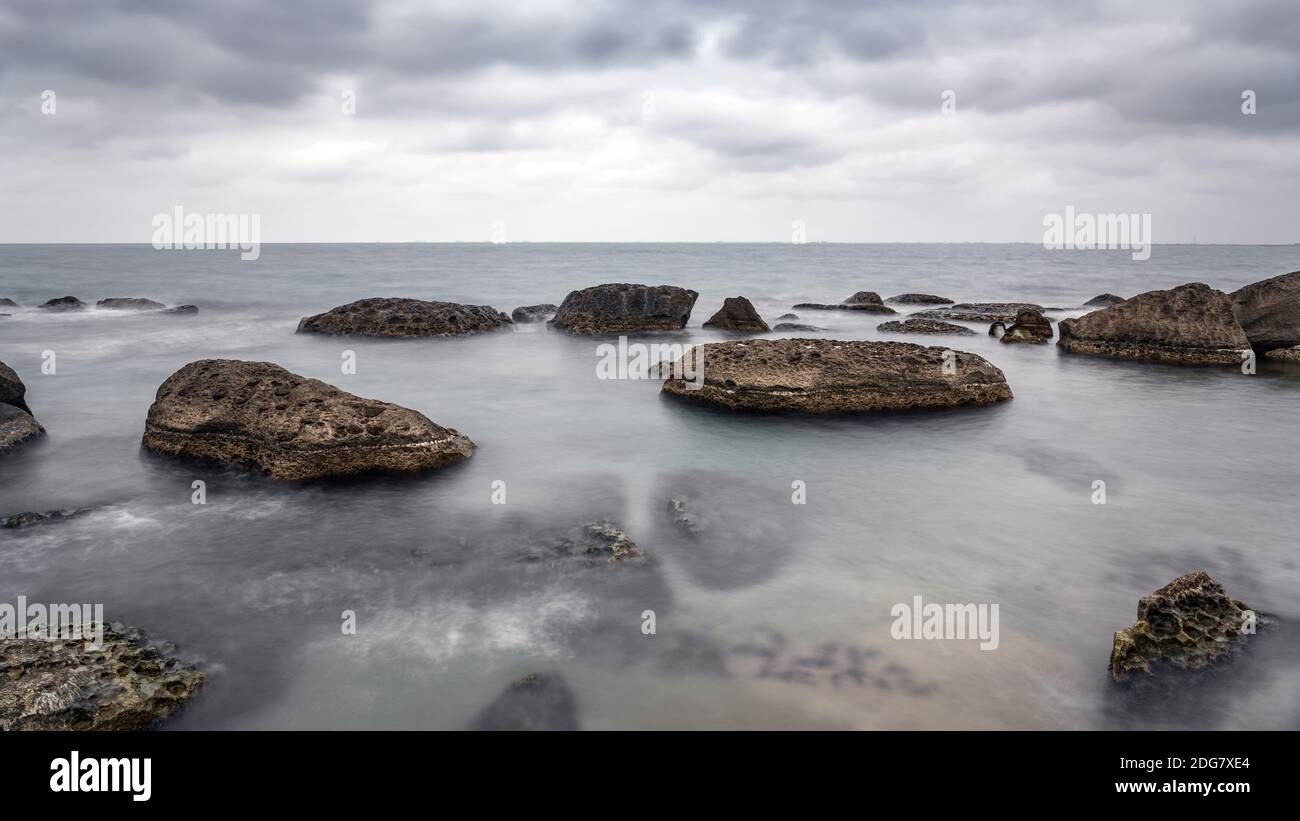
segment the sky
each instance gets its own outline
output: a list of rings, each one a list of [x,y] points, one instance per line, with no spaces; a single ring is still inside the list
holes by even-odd
[[[1035,2],[630,0],[422,2],[215,0],[0,0],[0,242],[150,242],[155,214],[258,214],[263,242],[731,241],[934,242],[1041,242],[1049,213],[1150,214],[1154,242],[1290,243],[1300,241],[1300,4],[1296,0]],[[1253,92],[1254,114],[1243,112],[1246,91]]]

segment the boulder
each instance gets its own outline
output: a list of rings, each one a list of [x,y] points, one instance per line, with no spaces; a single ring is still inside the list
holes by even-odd
[[[599,285],[571,292],[565,297],[550,325],[577,334],[599,334],[644,331],[679,330],[685,327],[698,295],[696,291],[668,285],[653,286],[621,283]]]
[[[30,414],[31,410],[25,402],[25,386],[16,372],[4,363],[0,361],[0,404],[10,405]]]
[[[932,294],[912,293],[906,293],[893,296],[884,301],[889,303],[900,304],[935,305],[950,305],[955,302],[950,299]]]
[[[703,385],[689,388],[685,379],[667,379],[661,388],[664,393],[736,410],[848,413],[986,404],[1013,398],[1003,373],[978,355],[907,343],[792,338],[708,343],[703,346]]]
[[[321,314],[301,318],[297,332],[344,336],[396,337],[443,337],[495,330],[511,324],[509,317],[489,306],[465,305],[455,303],[402,298],[369,298],[339,306]]]
[[[167,308],[164,304],[145,298],[108,298],[99,300],[96,304],[97,308],[104,309],[127,310],[161,310]]]
[[[499,696],[482,710],[470,725],[470,729],[484,731],[570,731],[579,729],[575,696],[563,679],[554,675],[533,673],[516,680]]]
[[[976,332],[966,327],[945,322],[924,318],[911,317],[902,321],[891,321],[883,323],[877,326],[877,331],[918,334],[934,334],[975,335]]]
[[[1179,364],[1240,364],[1243,352],[1251,347],[1234,314],[1231,301],[1226,294],[1200,283],[1191,283],[1172,289],[1143,293],[1114,306],[1060,322],[1059,346],[1071,352],[1118,358],[1154,361]]]
[[[206,675],[147,642],[146,636],[137,629],[104,623],[102,647],[89,649],[86,638],[51,639],[25,635],[0,641],[0,730],[62,730],[87,731],[148,729],[174,714],[200,691]],[[93,635],[97,629],[93,622],[89,631]]]
[[[882,300],[878,293],[870,291],[859,291],[844,300],[842,304],[849,305],[883,305]]]
[[[1004,343],[1015,343],[1026,342],[1036,344],[1043,344],[1049,342],[1055,335],[1051,324],[1041,312],[1031,309],[1022,309],[1017,314],[1014,324],[1005,328],[1001,334],[995,334],[994,329],[1003,323],[996,323],[990,329],[990,333],[996,336]]]
[[[1247,638],[1242,629],[1247,622],[1247,606],[1227,595],[1222,586],[1203,571],[1193,571],[1139,600],[1136,624],[1115,633],[1109,670],[1114,681],[1125,682],[1136,676],[1143,678],[1154,675],[1162,668],[1187,671],[1201,670],[1228,657]],[[1250,617],[1252,624],[1258,617],[1258,613]]]
[[[763,320],[750,301],[742,296],[726,298],[721,308],[708,320],[704,323],[702,327],[724,330],[761,333],[771,330]]]
[[[1125,301],[1123,297],[1108,293],[1103,293],[1083,303],[1083,307],[1101,308],[1110,307]]]
[[[1042,312],[1046,309],[1039,305],[1028,303],[960,303],[947,308],[933,309],[916,313],[911,316],[918,318],[978,322],[998,322],[1013,323],[1020,310],[1031,309]]]
[[[230,360],[200,360],[184,366],[162,384],[148,413],[143,446],[163,454],[253,465],[277,479],[307,479],[378,471],[406,472],[427,470],[470,457],[476,445],[460,432],[437,425],[422,414],[400,406],[355,396],[325,383],[299,376],[271,363]]]
[[[44,430],[30,414],[11,405],[0,404],[0,453],[6,452],[13,446],[30,438],[43,434]]]
[[[0,298],[0,307],[21,307],[20,305],[11,299],[7,298]]]
[[[511,319],[517,323],[529,323],[546,321],[553,317],[559,308],[553,304],[539,304],[535,305],[516,307],[511,314]]]
[[[61,298],[52,299],[39,306],[41,309],[60,312],[69,311],[77,311],[86,310],[87,306],[78,299],[72,296],[66,296]]]
[[[196,305],[188,304],[169,308],[162,311],[163,314],[174,315],[196,315],[200,311]]]
[[[1274,349],[1300,346],[1300,271],[1273,277],[1241,288],[1230,295],[1234,313],[1252,347],[1259,351],[1266,352]]]

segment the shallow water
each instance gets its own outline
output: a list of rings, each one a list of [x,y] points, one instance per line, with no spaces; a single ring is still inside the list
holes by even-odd
[[[1295,544],[1300,367],[1261,361],[1258,375],[1061,355],[1053,346],[1004,346],[983,334],[971,338],[879,335],[881,317],[795,311],[832,339],[889,338],[980,353],[1004,370],[1017,398],[995,407],[857,418],[731,416],[660,397],[658,382],[597,380],[596,341],[529,326],[461,339],[387,341],[296,336],[297,319],[364,296],[405,296],[513,306],[561,300],[568,290],[602,282],[675,283],[701,292],[687,330],[639,340],[697,342],[726,337],[699,327],[727,296],[747,295],[770,322],[798,301],[835,302],[858,290],[935,292],[962,301],[1020,300],[1072,307],[1105,290],[1123,295],[1200,280],[1225,290],[1300,267],[1297,247],[1158,246],[1147,263],[1117,251],[1046,251],[1034,245],[267,245],[256,263],[224,251],[156,251],[142,246],[0,246],[0,295],[30,306],[56,296],[139,296],[201,306],[197,317],[15,311],[0,320],[0,358],[18,371],[48,438],[0,460],[0,513],[89,507],[71,520],[0,534],[0,601],[104,602],[106,616],[170,641],[211,675],[205,693],[172,728],[462,728],[514,678],[532,671],[558,672],[574,691],[581,727],[1014,727],[1300,728],[1295,592],[1300,580]],[[216,357],[267,360],[358,394],[406,405],[471,436],[480,448],[469,462],[427,476],[284,485],[237,469],[179,463],[139,449],[145,414],[161,381],[187,361]],[[1232,668],[1157,699],[1135,701],[1111,689],[1105,672],[1113,631],[1133,622],[1138,597],[1197,567],[1207,570],[1235,596],[1276,619]],[[1000,604],[1000,647],[986,652],[970,641],[893,641],[890,608],[919,594],[928,602]],[[621,523],[654,560],[646,567],[616,569],[545,558],[546,539],[601,515]],[[721,536],[706,545],[681,539],[666,520],[672,495],[691,496]],[[207,505],[190,504],[193,480],[207,482]],[[357,635],[341,634],[342,610],[357,612]],[[341,351],[356,351],[357,374],[340,373]],[[807,483],[807,505],[791,504],[793,481]],[[656,634],[642,635],[642,611],[655,610]],[[491,504],[494,480],[506,482],[506,505]],[[56,352],[57,374],[41,374],[43,352]],[[1107,482],[1107,504],[1091,503],[1096,479]]]

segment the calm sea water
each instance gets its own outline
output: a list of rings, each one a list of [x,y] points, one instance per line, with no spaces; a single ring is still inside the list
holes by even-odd
[[[699,327],[727,296],[747,295],[770,322],[798,301],[838,301],[858,290],[934,292],[962,301],[1022,300],[1071,307],[1105,290],[1125,295],[1197,280],[1225,289],[1300,267],[1300,247],[1159,246],[1145,263],[1117,251],[1046,251],[1034,245],[512,245],[271,245],[252,263],[226,251],[157,251],[141,246],[0,246],[0,295],[30,306],[55,296],[139,296],[201,306],[198,317],[16,311],[0,321],[0,358],[18,371],[49,437],[0,461],[0,513],[90,507],[74,520],[0,534],[0,601],[103,602],[107,616],[170,641],[211,675],[206,693],[171,726],[190,728],[455,728],[464,726],[515,677],[534,671],[557,673],[571,686],[583,728],[820,727],[887,728],[1300,728],[1300,648],[1289,626],[1295,619],[1300,368],[1263,362],[1253,378],[1230,368],[1193,369],[1065,356],[1052,347],[1004,346],[989,338],[893,338],[956,347],[984,355],[1004,370],[1017,398],[994,408],[849,419],[728,416],[660,398],[658,382],[596,379],[596,342],[532,326],[456,340],[342,340],[294,334],[297,319],[361,297],[400,296],[513,306],[561,300],[569,290],[603,282],[673,283],[701,292],[687,330],[656,339],[697,343],[723,337]],[[480,449],[468,463],[422,478],[285,485],[240,470],[179,463],[140,450],[145,414],[161,381],[187,361],[215,357],[268,360],[363,396],[404,404],[473,437]],[[1197,567],[1275,621],[1229,669],[1153,699],[1136,700],[1109,687],[1106,669],[1113,631],[1133,622],[1138,597]],[[986,652],[970,641],[893,641],[890,608],[918,594],[927,602],[999,604],[1000,647]],[[554,530],[603,516],[620,522],[655,561],[634,570],[521,560]],[[687,494],[717,534],[700,544],[679,540],[665,518],[668,497]],[[879,317],[797,312],[838,339],[878,338]],[[190,504],[193,480],[206,481],[208,504]],[[357,374],[340,373],[342,350],[356,351]],[[356,611],[357,635],[342,633],[342,611]],[[43,352],[56,352],[57,374],[41,375]],[[1107,482],[1107,504],[1092,504],[1094,480]],[[791,504],[794,481],[806,483],[807,504]],[[491,504],[494,481],[505,481],[506,505]],[[643,611],[655,611],[656,633],[642,634]]]

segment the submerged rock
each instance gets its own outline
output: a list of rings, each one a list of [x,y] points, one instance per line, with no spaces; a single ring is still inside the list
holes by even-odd
[[[8,404],[31,415],[31,410],[25,402],[26,387],[16,372],[3,362],[0,362],[0,404]]]
[[[18,303],[8,298],[0,298],[0,307],[21,307]]]
[[[536,305],[516,307],[511,314],[511,319],[517,323],[530,323],[547,321],[557,313],[558,307],[553,304],[540,304]]]
[[[1029,303],[959,303],[947,308],[933,309],[912,314],[914,318],[979,322],[998,322],[1013,323],[1020,310],[1029,309],[1041,312],[1045,310],[1042,306]]]
[[[44,434],[44,429],[31,415],[11,405],[0,404],[0,453],[4,453],[14,446],[28,439]]]
[[[1051,324],[1041,312],[1031,309],[1023,309],[1017,313],[1014,325],[1004,328],[1000,334],[994,331],[1003,323],[996,323],[990,329],[990,334],[997,336],[1004,343],[1019,343],[1024,342],[1036,344],[1043,344],[1048,342],[1053,338],[1054,334]]]
[[[799,315],[792,313],[786,313],[776,318],[779,320],[792,320],[799,319]]]
[[[301,318],[297,332],[347,336],[400,337],[442,337],[496,330],[511,324],[509,317],[489,306],[400,298],[369,298],[339,306],[321,314]]]
[[[1234,314],[1229,296],[1202,283],[1191,283],[1172,289],[1143,293],[1114,306],[1060,322],[1059,346],[1068,351],[1115,358],[1155,361],[1178,364],[1239,364],[1250,344]]]
[[[1099,308],[1110,307],[1125,301],[1123,297],[1108,293],[1104,293],[1094,297],[1083,304],[1083,307],[1090,307]]]
[[[966,327],[945,322],[912,316],[902,321],[891,321],[883,323],[877,326],[877,331],[918,334],[976,335],[976,332]]]
[[[496,699],[482,710],[472,723],[469,729],[492,731],[565,731],[578,730],[576,699],[563,679],[555,675],[533,673],[516,680]]]
[[[844,300],[844,304],[849,305],[882,305],[883,303],[879,294],[871,291],[859,291]]]
[[[1291,272],[1248,285],[1230,294],[1234,313],[1252,347],[1257,350],[1266,352],[1274,349],[1300,346],[1300,272]]]
[[[470,457],[475,443],[457,431],[437,425],[422,414],[400,406],[356,396],[325,383],[299,376],[271,363],[230,360],[202,360],[186,365],[163,382],[148,413],[143,446],[164,454],[254,465],[275,478],[305,479],[379,471],[403,472],[428,470]]]
[[[616,283],[599,285],[571,292],[567,295],[550,324],[558,328],[577,334],[596,334],[638,331],[680,330],[686,325],[698,295],[696,291],[668,285],[650,286],[639,284]]]
[[[66,296],[61,298],[52,299],[39,306],[41,309],[60,312],[67,311],[77,311],[86,310],[87,306],[77,298],[72,296]]]
[[[955,302],[950,299],[932,294],[912,293],[906,293],[890,297],[885,301],[889,303],[902,304],[937,305],[950,305]]]
[[[801,303],[794,305],[794,309],[829,310],[849,310],[883,314],[897,314],[895,310],[884,305],[878,293],[867,291],[860,291],[852,295],[839,304]]]
[[[828,330],[828,329],[817,326],[799,323],[790,323],[779,323],[773,327],[772,331],[797,332],[820,332]]]
[[[1228,657],[1244,639],[1243,626],[1249,623],[1253,625],[1257,616],[1243,603],[1229,597],[1221,585],[1203,571],[1193,571],[1139,600],[1137,623],[1115,633],[1109,669],[1114,681],[1125,682],[1135,675],[1155,675],[1162,666],[1179,670],[1200,670]]]
[[[742,296],[726,298],[721,308],[708,320],[704,323],[703,327],[725,330],[749,332],[767,332],[771,329],[763,320],[750,301]]]
[[[691,390],[684,379],[667,379],[661,392],[736,410],[793,411],[816,413],[846,413],[988,404],[1013,398],[1002,371],[977,355],[963,352],[947,352],[942,348],[897,342],[853,341],[790,338],[786,339],[708,343],[704,345],[703,386]]]
[[[172,315],[195,315],[199,313],[199,309],[196,305],[189,304],[168,308],[162,311],[163,314]]]
[[[165,304],[144,298],[130,298],[121,297],[101,299],[96,303],[96,307],[102,309],[131,310],[161,310],[167,308]]]
[[[584,543],[581,552],[585,554],[607,557],[611,563],[644,558],[644,553],[623,530],[607,520],[598,520],[584,526]]]
[[[61,521],[84,513],[85,509],[69,509],[49,511],[43,513],[30,511],[14,514],[0,519],[0,527],[9,528],[23,528],[54,521]]]
[[[52,639],[24,637],[0,640],[0,730],[138,730],[150,728],[173,714],[197,694],[206,679],[203,673],[147,643],[145,635],[137,629],[104,624],[102,648],[88,649],[86,639]]]

